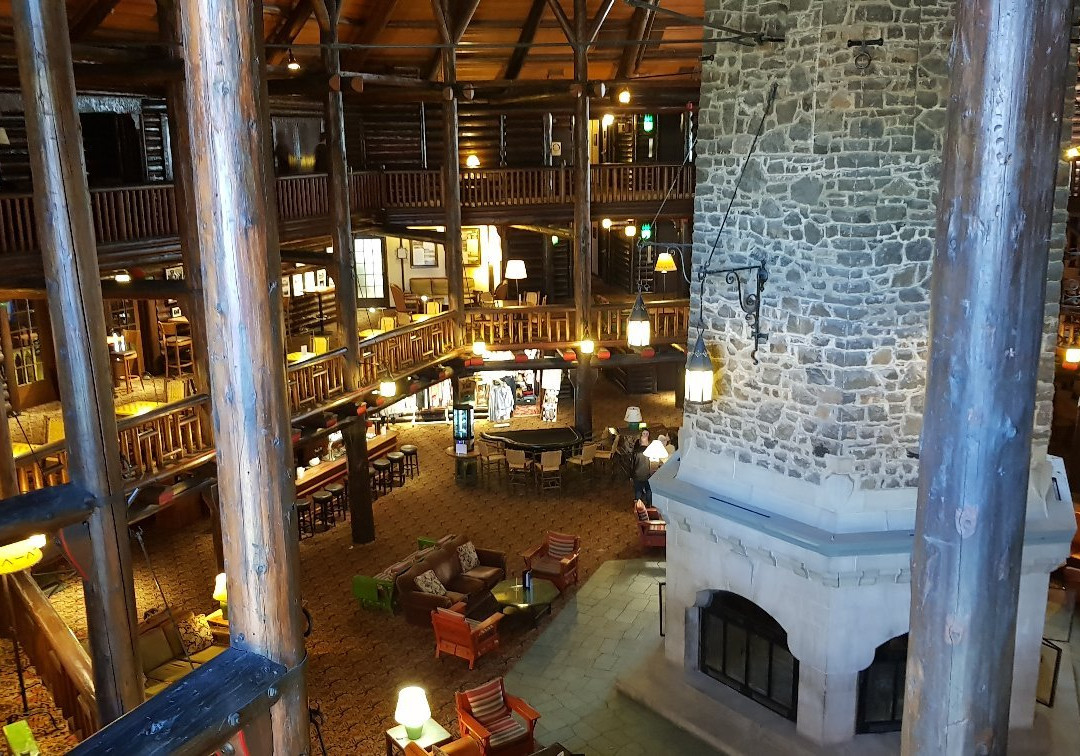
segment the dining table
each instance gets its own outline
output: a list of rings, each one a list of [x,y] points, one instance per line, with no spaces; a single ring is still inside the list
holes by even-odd
[[[147,400],[139,400],[116,405],[115,409],[115,414],[119,417],[133,417],[142,415],[166,405],[162,402]]]

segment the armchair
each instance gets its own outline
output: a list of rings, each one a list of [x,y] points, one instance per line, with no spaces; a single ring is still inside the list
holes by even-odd
[[[657,508],[647,506],[640,500],[636,500],[635,505],[635,513],[637,517],[641,545],[646,548],[666,548],[666,524]]]
[[[464,602],[460,602],[447,609],[440,608],[431,612],[431,621],[435,636],[435,655],[437,659],[445,652],[468,661],[470,670],[474,669],[476,660],[485,654],[499,649],[499,638],[497,624],[504,617],[500,612],[496,612],[482,622],[471,621],[464,616],[467,606]]]
[[[471,737],[478,742],[482,756],[525,756],[535,751],[534,728],[541,715],[521,699],[505,693],[504,680],[500,677],[474,689],[456,693],[455,699],[461,737]]]
[[[534,576],[552,581],[562,592],[569,585],[578,583],[578,559],[580,551],[580,536],[548,531],[543,543],[522,554],[525,564],[525,569],[531,570]]]

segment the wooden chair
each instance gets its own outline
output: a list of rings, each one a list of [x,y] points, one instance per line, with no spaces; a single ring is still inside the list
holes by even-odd
[[[500,677],[474,689],[456,693],[455,700],[461,737],[471,737],[477,741],[483,756],[526,756],[535,752],[534,729],[540,714],[521,699],[505,693],[504,680]],[[473,701],[484,705],[475,709]],[[521,719],[514,718],[516,713]]]
[[[480,744],[471,737],[462,737],[437,748],[440,756],[482,756]],[[409,742],[406,746],[403,756],[432,756],[415,742]]]
[[[435,635],[435,655],[438,660],[443,652],[468,660],[470,670],[475,668],[475,663],[481,656],[499,649],[498,622],[504,617],[500,612],[496,612],[482,622],[476,622],[465,617],[466,603],[460,602],[447,609],[437,608],[431,612],[432,625]]]
[[[361,575],[354,575],[352,583],[352,591],[360,606],[364,608],[376,608],[384,610],[389,614],[393,614],[394,583],[390,581]]]
[[[508,474],[508,477],[511,487],[520,485],[524,491],[528,487],[530,480],[530,465],[526,453],[522,450],[508,449],[505,451]]]
[[[570,466],[577,468],[579,476],[584,476],[587,468],[591,472],[598,445],[594,443],[584,445],[581,454],[569,457],[567,461]]]
[[[640,500],[636,500],[634,507],[638,522],[640,542],[644,548],[666,548],[666,523],[657,508],[647,506]]]
[[[522,554],[525,564],[525,569],[532,571],[534,577],[550,580],[562,591],[569,585],[578,583],[578,560],[580,552],[580,536],[561,533],[554,531],[548,531],[543,543]]]
[[[524,303],[528,306],[538,306],[540,302],[540,292],[536,291],[529,291],[525,293]]]
[[[506,454],[499,448],[484,441],[478,441],[477,444],[481,453],[480,459],[481,467],[481,473],[486,477],[490,472],[494,471],[501,481],[503,470],[506,468],[507,458]]]
[[[166,379],[172,376],[175,369],[175,376],[179,377],[191,372],[193,367],[192,350],[192,340],[190,336],[179,334],[177,322],[158,322],[159,338],[164,358]],[[187,353],[186,360],[184,356],[185,349]],[[170,350],[173,356],[170,361]]]
[[[533,464],[538,489],[542,491],[555,489],[562,490],[562,450],[557,450],[541,452],[539,461]]]

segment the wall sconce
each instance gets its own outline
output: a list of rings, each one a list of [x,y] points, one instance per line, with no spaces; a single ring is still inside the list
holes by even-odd
[[[611,126],[614,122],[614,116],[609,113],[605,113],[601,119],[601,128],[606,129]]]
[[[297,60],[295,58],[293,52],[290,47],[287,54],[287,61],[286,66],[288,70],[293,71],[299,71],[301,67]]]
[[[227,597],[226,574],[223,572],[216,575],[214,591],[212,595],[213,599],[218,602],[221,610],[223,619],[228,620],[228,602]]]
[[[131,283],[132,277],[127,270],[119,270],[113,277],[115,282],[120,283]]]
[[[628,225],[624,227],[624,233],[628,238],[632,238],[636,236],[638,231],[636,226],[632,224],[628,224]]]
[[[1080,158],[1080,147],[1072,146],[1065,150],[1064,157],[1067,161],[1074,161]]]
[[[629,104],[632,98],[629,89],[625,87],[619,91],[617,96],[618,100],[622,104]]]
[[[481,165],[479,157],[475,154],[469,154],[466,159],[466,167],[473,170],[478,169]]]
[[[605,218],[601,220],[601,225],[603,229],[608,230],[612,227],[613,224],[611,218]]]

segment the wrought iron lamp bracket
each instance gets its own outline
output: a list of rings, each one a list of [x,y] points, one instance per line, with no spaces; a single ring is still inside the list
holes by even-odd
[[[762,293],[769,274],[763,262],[755,265],[700,270],[697,275],[700,285],[699,298],[703,296],[705,280],[712,275],[724,275],[726,283],[735,286],[738,295],[739,305],[744,314],[744,318],[752,332],[752,343],[751,356],[754,364],[758,364],[757,352],[760,344],[768,341],[768,335],[760,330],[760,310]],[[746,280],[742,277],[746,274]]]

